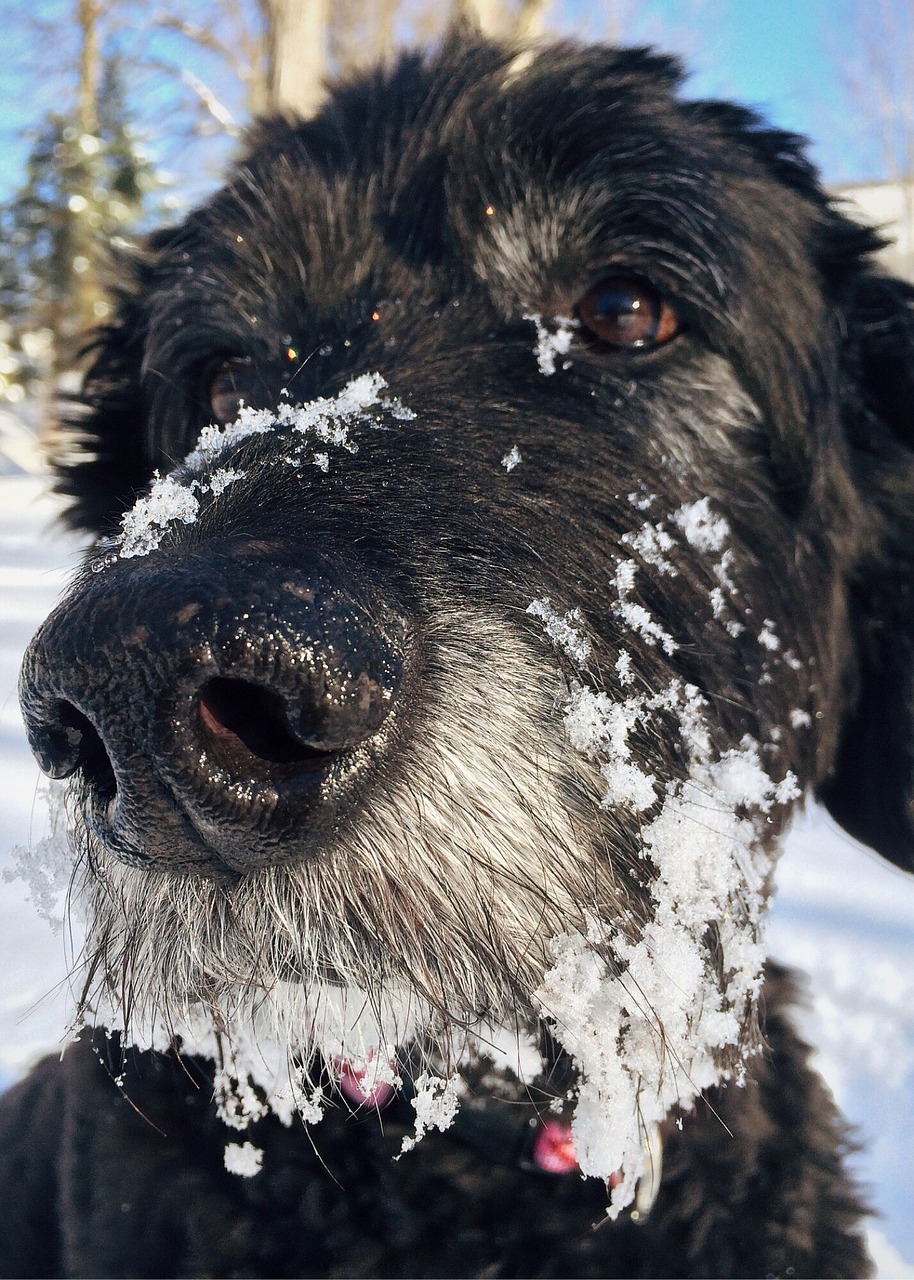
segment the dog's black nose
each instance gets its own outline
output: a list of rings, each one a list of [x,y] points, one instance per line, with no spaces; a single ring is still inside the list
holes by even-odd
[[[391,738],[396,699],[406,656],[407,620],[355,575],[349,580],[314,556],[296,558],[271,544],[240,541],[213,547],[184,548],[114,563],[87,577],[48,619],[26,652],[20,690],[29,741],[43,769],[56,778],[78,777],[89,827],[108,849],[123,860],[174,869],[240,872],[313,854]]]

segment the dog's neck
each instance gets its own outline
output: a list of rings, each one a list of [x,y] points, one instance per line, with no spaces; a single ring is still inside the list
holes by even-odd
[[[480,1093],[464,1099],[449,1129],[451,1137],[475,1150],[486,1164],[519,1168],[526,1172],[554,1177],[564,1177],[580,1171],[575,1152],[570,1120],[552,1113],[539,1111],[529,1099],[515,1101]],[[343,1063],[338,1066],[338,1090],[356,1115],[372,1110],[380,1113],[396,1102],[401,1106],[411,1101],[413,1090],[408,1079],[398,1091],[384,1083],[365,1090],[361,1085],[362,1073]],[[661,1181],[664,1137],[659,1126],[652,1124],[645,1138],[645,1172],[640,1180],[629,1215],[633,1221],[645,1220],[655,1202]],[[620,1175],[611,1175],[607,1188],[612,1189]]]

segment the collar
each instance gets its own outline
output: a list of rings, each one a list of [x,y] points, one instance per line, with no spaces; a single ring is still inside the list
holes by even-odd
[[[553,1115],[531,1114],[531,1106],[513,1104],[504,1100],[479,1097],[462,1098],[460,1108],[447,1132],[454,1138],[474,1148],[487,1163],[520,1168],[524,1171],[553,1177],[579,1173],[570,1123]],[[400,1091],[382,1079],[366,1086],[365,1078],[369,1068],[355,1069],[346,1061],[335,1063],[339,1090],[350,1105],[359,1110],[382,1111],[398,1096],[408,1101],[412,1091],[408,1080]],[[660,1125],[650,1125],[644,1144],[644,1168],[629,1215],[632,1221],[644,1221],[654,1205],[662,1179],[663,1141]],[[617,1186],[622,1176],[614,1173],[607,1182],[610,1188]]]

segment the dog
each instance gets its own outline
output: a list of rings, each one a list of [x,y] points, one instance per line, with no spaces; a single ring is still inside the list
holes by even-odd
[[[843,1164],[850,1139],[791,1022],[794,979],[765,958],[762,924],[779,842],[803,796],[816,794],[845,828],[900,866],[912,869],[914,517],[912,289],[880,272],[877,235],[848,219],[824,193],[799,141],[731,103],[682,100],[677,62],[648,51],[561,44],[519,50],[456,31],[437,50],[340,83],[314,120],[261,122],[223,190],[132,258],[63,431],[57,486],[94,542],[76,583],[33,640],[22,667],[21,697],[32,748],[49,775],[70,780],[75,887],[89,923],[78,1027],[62,1058],[46,1060],[2,1099],[3,1275],[854,1276],[868,1274],[863,1200]]]

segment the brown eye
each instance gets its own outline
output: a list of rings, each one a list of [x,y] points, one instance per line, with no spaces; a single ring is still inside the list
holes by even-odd
[[[210,380],[208,391],[209,406],[213,422],[221,427],[235,421],[243,404],[251,404],[254,376],[252,365],[249,358],[232,358],[225,360],[217,366]]]
[[[661,345],[676,336],[680,329],[679,318],[675,311],[649,282],[639,277],[618,275],[606,277],[590,288],[577,303],[576,312],[579,321],[599,340],[615,347],[631,349],[650,349]]]

